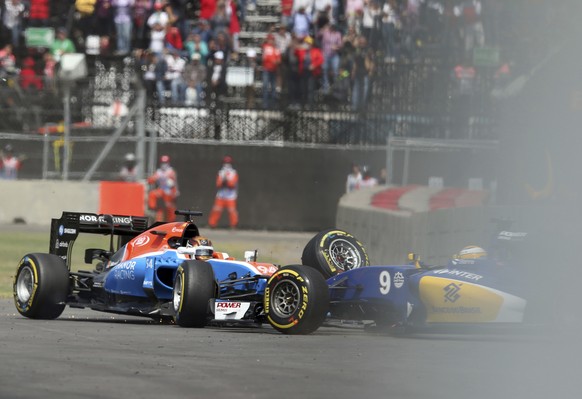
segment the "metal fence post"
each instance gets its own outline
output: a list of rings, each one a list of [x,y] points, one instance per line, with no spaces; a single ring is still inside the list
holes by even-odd
[[[135,120],[136,128],[136,154],[138,162],[137,165],[137,178],[140,180],[144,179],[145,175],[145,146],[146,142],[145,121],[146,93],[145,88],[141,87],[137,90],[136,107],[137,107]]]
[[[71,82],[67,81],[63,81],[64,93],[64,143],[63,148],[62,179],[66,181],[69,176],[70,148],[70,139],[71,117],[70,105],[71,97]]]

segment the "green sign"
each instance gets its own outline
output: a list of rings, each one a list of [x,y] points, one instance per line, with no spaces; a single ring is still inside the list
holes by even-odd
[[[476,47],[473,51],[473,66],[487,66],[491,67],[498,66],[500,62],[500,58],[499,49],[494,47]]]
[[[25,41],[27,47],[50,47],[54,41],[55,36],[55,32],[53,28],[40,28],[32,27],[25,30]]]

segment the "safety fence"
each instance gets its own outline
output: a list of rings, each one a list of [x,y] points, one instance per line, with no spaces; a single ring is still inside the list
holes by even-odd
[[[454,66],[440,59],[424,59],[406,63],[379,63],[376,74],[370,79],[370,92],[367,106],[358,112],[352,109],[348,92],[342,100],[318,91],[313,103],[291,106],[285,86],[274,106],[268,109],[260,108],[261,86],[258,82],[253,88],[256,107],[248,108],[245,96],[249,94],[240,87],[231,87],[227,94],[197,107],[175,105],[162,107],[156,102],[155,93],[148,93],[144,121],[147,130],[154,131],[160,139],[199,139],[225,141],[269,141],[312,144],[326,144],[383,145],[389,136],[410,137],[496,139],[496,104],[490,92],[499,84],[490,68],[479,69],[469,82],[459,82],[454,73]],[[134,103],[137,91],[141,84],[141,74],[132,58],[90,60],[90,77],[76,82],[71,90],[70,107],[72,128],[115,129]],[[4,80],[0,88],[0,131],[34,133],[62,131],[63,111],[63,92],[59,82],[44,81],[41,89],[28,87],[24,89],[20,79],[15,76]],[[131,134],[133,123],[129,123],[126,134]]]

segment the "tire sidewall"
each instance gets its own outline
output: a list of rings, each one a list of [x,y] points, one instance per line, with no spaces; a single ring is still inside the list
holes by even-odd
[[[19,313],[25,316],[31,316],[35,313],[35,309],[38,302],[36,300],[36,295],[38,290],[39,282],[39,272],[35,262],[28,261],[29,258],[25,257],[21,261],[19,265],[14,279],[13,290],[14,303]],[[21,302],[17,294],[17,283],[19,278],[22,273],[26,268],[30,268],[33,274],[34,278],[33,289],[30,296],[26,302]]]
[[[175,309],[174,320],[177,325],[184,327],[205,327],[209,313],[209,301],[216,296],[216,284],[213,271],[211,265],[206,262],[195,260],[183,262],[176,270],[176,276],[174,282],[174,291],[176,280],[180,279],[181,284],[180,301],[178,309]]]
[[[25,317],[41,319],[52,319],[56,318],[62,314],[69,291],[69,272],[65,263],[60,257],[50,254],[39,253],[35,254],[28,254],[21,259],[14,278],[13,289],[13,296],[15,305],[19,313]],[[17,288],[18,280],[22,272],[27,269],[30,269],[34,276],[34,285],[30,296],[26,302],[20,301],[17,294]]]

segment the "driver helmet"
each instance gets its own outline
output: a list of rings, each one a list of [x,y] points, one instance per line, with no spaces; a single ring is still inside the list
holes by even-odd
[[[187,247],[196,247],[195,256],[194,254],[195,259],[204,260],[212,258],[214,251],[212,243],[208,238],[201,236],[197,236],[190,238],[187,242]]]
[[[487,252],[482,248],[478,246],[470,245],[464,247],[459,253],[455,255],[456,259],[468,260],[481,259],[487,257]]]

